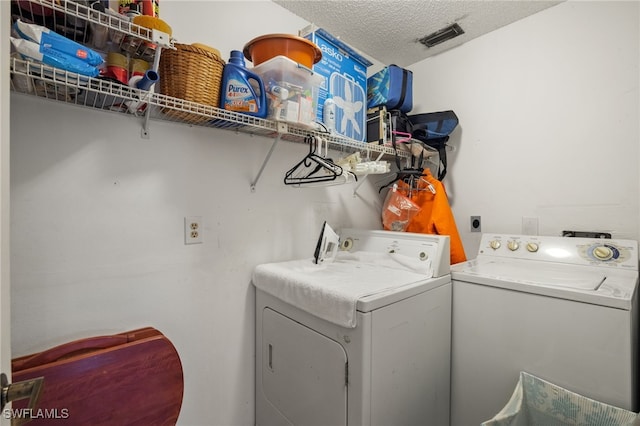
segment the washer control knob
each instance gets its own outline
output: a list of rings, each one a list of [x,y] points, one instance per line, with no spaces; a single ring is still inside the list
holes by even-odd
[[[518,242],[514,240],[508,242],[508,246],[509,250],[514,251],[518,250],[519,246],[520,247]]]
[[[611,259],[613,256],[613,252],[610,247],[604,246],[599,246],[595,248],[594,247],[593,253],[596,258],[596,259],[605,261]]]
[[[526,247],[528,251],[533,253],[538,251],[539,247],[540,246],[536,243],[530,242],[528,243],[527,243]]]
[[[500,248],[501,246],[501,242],[497,240],[491,240],[489,244],[490,248],[491,248],[494,250],[496,250]]]

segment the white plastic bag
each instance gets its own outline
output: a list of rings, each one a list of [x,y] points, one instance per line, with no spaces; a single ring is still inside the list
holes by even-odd
[[[483,422],[481,426],[565,426],[569,425],[616,426],[637,426],[640,422],[638,414],[585,397],[558,386],[525,372],[521,372],[518,383],[511,398],[504,408],[490,420]]]

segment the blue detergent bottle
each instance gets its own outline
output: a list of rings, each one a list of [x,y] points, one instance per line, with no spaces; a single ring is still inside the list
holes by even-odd
[[[237,50],[230,51],[230,59],[223,69],[220,106],[226,110],[238,112],[254,116],[263,118],[267,116],[267,105],[266,94],[262,79],[256,74],[246,69],[243,53]]]

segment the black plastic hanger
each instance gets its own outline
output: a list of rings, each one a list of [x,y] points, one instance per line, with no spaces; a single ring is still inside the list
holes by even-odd
[[[318,141],[315,136],[309,135],[305,137],[305,142],[309,143],[310,150],[308,154],[298,163],[285,173],[284,183],[288,185],[299,185],[307,183],[327,182],[335,180],[343,174],[343,168],[336,164],[330,159],[321,156],[316,153]]]

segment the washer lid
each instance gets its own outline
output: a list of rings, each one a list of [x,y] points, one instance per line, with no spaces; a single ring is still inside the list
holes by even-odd
[[[491,261],[484,263],[478,263],[466,270],[467,273],[481,275],[501,280],[525,283],[544,286],[561,287],[585,290],[597,290],[607,277],[603,274],[585,270],[560,264],[547,264],[543,267],[525,268],[518,264],[495,261]]]
[[[451,276],[454,283],[454,294],[456,286],[455,282],[463,282],[530,293],[628,310],[632,308],[638,280],[638,273],[627,269],[609,268],[515,259],[499,259],[483,257],[451,266]]]

